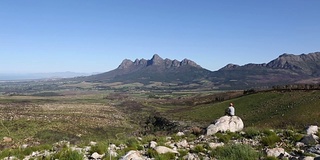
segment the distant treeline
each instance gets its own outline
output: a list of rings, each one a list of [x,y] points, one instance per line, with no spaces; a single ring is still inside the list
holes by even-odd
[[[273,86],[273,89],[276,90],[320,90],[320,83],[318,84],[295,84],[285,85],[281,85]]]
[[[266,89],[252,89],[244,90],[243,94],[250,94],[260,92],[277,91],[283,91],[300,90],[320,90],[320,83],[318,84],[294,84],[280,85],[272,86],[272,88]]]

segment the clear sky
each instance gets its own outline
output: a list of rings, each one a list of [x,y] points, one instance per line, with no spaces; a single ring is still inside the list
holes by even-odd
[[[0,73],[59,72],[67,71],[78,72],[105,72],[117,68],[123,59],[150,59],[155,53],[164,58],[181,60],[185,58],[191,59],[204,68],[214,71],[219,69],[230,63],[242,65],[249,63],[266,63],[276,58],[283,53],[299,54],[320,51],[320,0],[200,0],[54,0],[0,0]]]

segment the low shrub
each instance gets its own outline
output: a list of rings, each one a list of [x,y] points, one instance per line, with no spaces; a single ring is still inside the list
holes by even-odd
[[[54,155],[52,155],[54,156],[49,158],[49,159],[53,159],[66,160],[82,160],[84,159],[84,155],[76,151],[73,151],[69,148],[65,148],[67,149],[64,149]]]
[[[254,138],[260,134],[260,131],[258,129],[251,127],[249,127],[245,129],[245,135],[243,135],[247,138],[253,139]]]
[[[231,140],[231,136],[227,134],[220,133],[216,133],[215,135],[218,139],[219,142],[227,143]]]
[[[92,146],[91,147],[89,154],[90,153],[91,154],[95,152],[96,152],[100,154],[102,154],[106,152],[107,150],[108,144],[104,143],[97,143],[96,145]]]
[[[187,141],[193,141],[198,138],[197,137],[197,136],[193,134],[187,134],[185,138],[186,138]]]
[[[188,151],[186,150],[180,150],[178,151],[180,155],[180,157],[183,157],[188,154]]]
[[[178,141],[182,140],[185,136],[179,136],[175,134],[172,136],[171,135],[172,140],[177,142]]]
[[[127,143],[128,150],[137,150],[139,147],[139,142],[134,138],[130,138],[129,140],[128,138],[126,145]]]
[[[159,154],[154,150],[152,149],[148,149],[147,152],[147,157],[154,158]]]
[[[209,154],[213,157],[220,160],[254,160],[259,159],[259,158],[261,155],[251,147],[248,145],[237,144],[233,145],[229,145],[221,147],[218,147]]]
[[[274,146],[277,142],[281,142],[279,141],[281,140],[279,136],[278,136],[274,133],[272,134],[271,134],[262,138],[261,141],[261,143],[265,146]]]
[[[191,150],[192,153],[197,153],[204,152],[205,151],[205,147],[204,149],[203,145],[197,145],[192,149]]]
[[[151,149],[148,149],[147,152],[147,156],[151,158],[154,158],[156,160],[170,160],[175,159],[175,155],[174,153],[158,154],[155,150]]]
[[[276,133],[272,130],[268,129],[264,129],[263,132],[263,134],[267,135],[267,136],[275,134]]]
[[[283,133],[284,137],[288,139],[289,140],[296,142],[299,142],[303,137],[303,135],[299,133],[295,132],[291,130],[285,130]]]
[[[166,153],[164,154],[158,154],[155,158],[155,160],[172,160],[176,159],[175,156],[175,154],[173,153]]]
[[[203,133],[202,129],[196,126],[195,126],[190,129],[191,133],[197,136],[200,136],[202,133],[203,135]]]

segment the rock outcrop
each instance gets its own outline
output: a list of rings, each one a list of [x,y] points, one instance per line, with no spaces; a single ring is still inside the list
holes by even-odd
[[[161,66],[167,68],[175,68],[183,66],[187,66],[187,65],[199,68],[202,68],[198,64],[193,61],[188,59],[183,59],[182,61],[167,59],[169,58],[164,59],[162,58],[157,54],[155,54],[150,60],[140,59],[141,60],[137,59],[134,62],[128,59],[124,59],[120,65],[119,64],[118,69],[126,69],[132,67],[138,67],[157,66]]]
[[[244,124],[241,118],[237,116],[224,116],[216,120],[214,124],[209,125],[207,128],[207,132],[206,134],[207,136],[212,135],[220,131],[220,132],[224,132],[228,131],[233,132],[241,131],[244,127]]]

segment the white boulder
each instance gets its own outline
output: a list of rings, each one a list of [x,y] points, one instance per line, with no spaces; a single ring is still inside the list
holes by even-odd
[[[317,134],[318,132],[318,126],[312,125],[308,127],[307,132],[308,136],[310,134]]]
[[[240,131],[244,128],[244,124],[241,118],[237,116],[223,116],[216,120],[214,124],[209,125],[207,128],[207,132],[206,134],[207,136],[212,135],[220,131],[223,132],[227,131],[234,132]]]
[[[189,153],[182,158],[185,160],[200,160],[199,156],[197,154]]]

